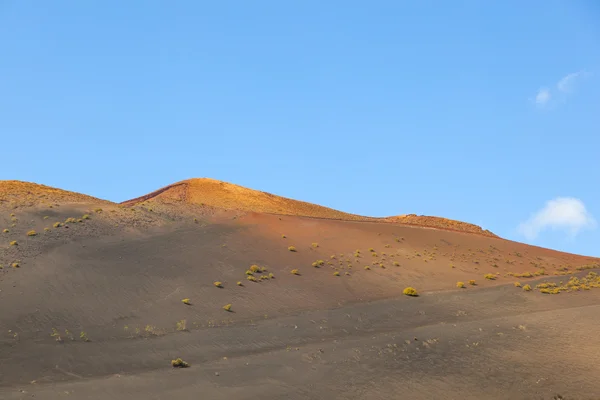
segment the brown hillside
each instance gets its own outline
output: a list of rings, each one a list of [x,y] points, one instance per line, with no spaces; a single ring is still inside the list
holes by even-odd
[[[364,216],[348,213],[306,202],[291,199],[208,178],[197,178],[183,181],[170,185],[148,194],[122,203],[126,206],[132,206],[143,202],[155,200],[166,203],[178,203],[204,205],[225,209],[264,213],[331,219],[357,221],[384,222],[449,230],[471,233],[492,237],[498,237],[491,232],[483,229],[476,225],[444,218],[428,216],[418,216],[413,214],[381,218]]]
[[[54,203],[111,203],[107,201],[102,200],[86,195],[39,184],[14,180],[8,180],[4,181],[0,181],[0,206],[9,207],[19,207],[43,205],[51,205]]]
[[[430,216],[418,216],[414,214],[396,216],[385,218],[390,222],[419,226],[428,227],[458,231],[478,234],[491,237],[498,237],[488,230],[485,230],[478,226],[473,224],[440,217]]]
[[[569,394],[569,398],[591,398],[597,393],[598,359],[597,315],[600,311],[600,260],[485,236],[449,231],[455,221],[426,217],[408,216],[361,222],[254,212],[237,212],[190,205],[191,201],[234,205],[241,203],[250,209],[285,206],[288,212],[306,212],[327,209],[273,196],[275,205],[265,202],[269,195],[217,182],[210,197],[179,184],[130,203],[138,206],[93,205],[87,196],[34,185],[15,185],[8,194],[55,200],[64,207],[0,209],[0,354],[0,399],[112,399],[143,400],[151,398],[197,399],[199,392],[209,399],[375,399],[408,398],[416,400],[442,399],[551,399],[555,393]],[[413,223],[437,224],[445,229],[414,228]],[[190,364],[185,371],[173,367],[178,357]],[[456,229],[474,229],[459,223]]]
[[[343,212],[306,202],[291,199],[247,188],[237,185],[208,178],[199,178],[182,181],[168,186],[141,197],[121,203],[128,206],[151,200],[157,200],[169,203],[182,203],[201,205],[206,205],[226,209],[263,213],[303,216],[320,218],[350,220],[373,220],[375,219]]]

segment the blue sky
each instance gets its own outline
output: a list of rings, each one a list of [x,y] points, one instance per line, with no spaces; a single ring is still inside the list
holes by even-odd
[[[359,214],[382,216],[410,213],[442,216],[476,223],[508,239],[600,257],[600,156],[600,3],[593,1],[368,1],[229,1],[62,1],[48,2],[0,0],[0,133],[3,138],[1,179],[33,181],[120,202],[189,177],[210,177]]]

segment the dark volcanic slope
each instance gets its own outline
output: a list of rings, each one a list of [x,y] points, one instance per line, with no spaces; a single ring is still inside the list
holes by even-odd
[[[386,399],[402,397],[421,399],[513,399],[550,398],[559,392],[569,398],[591,398],[596,395],[599,358],[597,337],[600,283],[594,275],[599,260],[478,235],[397,224],[320,219],[253,213],[201,212],[206,209],[154,203],[123,206],[89,200],[3,209],[0,219],[3,243],[0,247],[0,358],[0,399],[42,398],[47,399],[147,399],[151,398],[270,399]],[[173,370],[169,361],[179,356],[193,365],[189,369]],[[400,294],[405,287],[414,286],[422,295],[413,298]],[[530,292],[514,286],[515,281],[533,288]],[[543,294],[541,290],[553,290],[556,283],[558,295]],[[467,284],[465,289],[456,288],[458,280]],[[222,308],[231,303],[230,313]]]

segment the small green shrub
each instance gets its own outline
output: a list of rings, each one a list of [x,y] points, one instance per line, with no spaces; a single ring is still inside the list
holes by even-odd
[[[171,365],[175,368],[185,368],[189,367],[189,364],[181,359],[182,358],[178,358],[176,359],[171,361]]]
[[[403,290],[403,294],[409,296],[417,297],[418,295],[418,293],[416,289],[412,287],[408,287]]]

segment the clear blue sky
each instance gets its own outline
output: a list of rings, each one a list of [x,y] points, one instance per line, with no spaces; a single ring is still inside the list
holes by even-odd
[[[0,132],[3,140],[0,178],[38,182],[119,202],[189,177],[210,177],[359,214],[381,216],[411,213],[443,216],[476,223],[506,238],[600,257],[600,228],[591,219],[600,217],[600,3],[596,1],[252,1],[42,1],[0,0]],[[540,216],[527,229],[518,227],[549,201],[560,197],[575,197]]]

